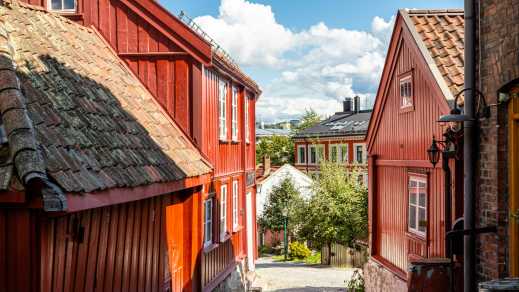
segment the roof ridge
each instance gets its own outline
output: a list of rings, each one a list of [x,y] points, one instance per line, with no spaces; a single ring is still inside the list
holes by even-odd
[[[460,8],[456,8],[452,9],[404,9],[407,13],[415,15],[443,15],[456,14],[454,15],[464,14],[464,9]]]
[[[55,184],[49,181],[46,171],[46,167],[42,157],[39,152],[38,143],[36,139],[34,125],[28,114],[26,103],[26,98],[21,90],[21,86],[16,69],[16,64],[14,60],[15,54],[14,48],[11,43],[8,31],[4,27],[4,20],[0,18],[0,111],[2,123],[5,129],[5,133],[8,139],[9,151],[9,158],[1,165],[7,170],[3,182],[9,185],[13,171],[13,165],[16,170],[17,175],[24,186],[30,186],[36,184],[43,198],[43,206],[45,211],[63,211],[67,209],[66,199],[61,189]]]

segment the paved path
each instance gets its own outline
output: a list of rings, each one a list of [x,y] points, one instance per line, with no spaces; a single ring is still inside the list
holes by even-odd
[[[346,291],[345,286],[345,281],[350,279],[354,269],[335,268],[319,265],[310,265],[295,263],[275,262],[269,257],[258,259],[256,263],[256,278],[252,286],[255,287],[262,287],[262,291],[277,291],[288,292],[309,291],[331,292]]]

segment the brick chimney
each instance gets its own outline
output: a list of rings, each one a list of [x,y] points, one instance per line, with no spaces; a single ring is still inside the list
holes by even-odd
[[[263,177],[267,177],[270,173],[271,169],[271,161],[269,156],[267,155],[266,154],[263,158],[263,169],[264,167],[263,173]]]

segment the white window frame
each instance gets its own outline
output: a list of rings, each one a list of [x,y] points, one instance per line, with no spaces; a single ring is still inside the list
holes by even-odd
[[[407,223],[408,231],[412,233],[420,236],[425,237],[427,232],[428,226],[427,213],[428,189],[428,185],[427,178],[423,176],[417,175],[409,174],[408,179],[407,193],[408,197],[407,200],[408,204],[407,209],[408,216],[407,217]],[[420,230],[420,210],[424,210],[424,215],[425,227],[424,225],[425,230]],[[414,208],[415,221],[414,223],[415,227],[411,227],[411,209]],[[425,194],[425,199],[422,206],[420,203],[420,193]],[[416,197],[415,198],[415,203],[411,203],[411,197],[413,193]],[[412,187],[412,182],[414,182],[416,186]],[[420,189],[420,184],[424,185],[422,189]]]
[[[339,150],[340,155],[339,155],[341,164],[342,163],[348,163],[349,159],[349,145],[347,144],[339,144]],[[345,148],[345,153],[342,152],[344,146]]]
[[[232,115],[231,119],[232,141],[237,141],[238,139],[238,88],[233,86],[232,89],[232,99],[231,103],[232,109],[231,115]]]
[[[308,147],[308,157],[309,165],[318,165],[322,159],[326,158],[325,157],[324,145],[322,144],[310,144]],[[311,153],[312,149],[315,149],[316,158],[316,162],[312,162],[311,157]],[[319,152],[322,151],[322,155],[320,158]]]
[[[228,233],[227,220],[227,184],[222,184],[220,190],[220,241],[224,241]]]
[[[399,83],[400,100],[401,100],[400,108],[404,109],[407,108],[413,107],[413,88],[412,75],[410,74],[400,78]],[[408,88],[407,86],[406,88],[405,84],[409,84]],[[401,87],[404,85],[404,88]]]
[[[210,246],[213,242],[213,209],[214,211],[213,204],[213,198],[210,198],[204,201],[204,247],[206,247]]]
[[[357,164],[366,164],[366,148],[364,143],[356,143],[353,145],[354,149],[353,148],[354,152],[353,162]],[[362,147],[362,162],[359,162],[357,158],[358,154],[357,155],[358,151],[357,149],[359,145],[360,146]]]
[[[332,162],[337,163],[339,160],[339,151],[340,153],[339,146],[341,144],[329,144],[328,158],[330,162]],[[336,149],[336,153],[335,162],[333,159],[333,155],[332,155],[334,147]]]
[[[306,145],[299,145],[298,144],[297,149],[298,161],[297,159],[298,164],[305,164],[307,160],[307,156]],[[300,159],[302,158],[300,154],[301,154],[300,148],[301,149],[303,149],[304,159]]]
[[[77,11],[78,1],[76,0],[74,0],[74,8],[70,9],[53,9],[52,6],[52,0],[48,0],[47,5],[49,11],[51,11],[63,13],[76,13]],[[64,1],[66,0],[61,0],[61,7],[64,7]]]
[[[227,84],[228,83],[223,80],[219,80],[219,86],[218,90],[219,100],[218,106],[219,114],[219,138],[222,142],[227,140],[227,105],[226,101],[227,97]]]
[[[234,180],[233,183],[232,201],[233,219],[233,231],[237,231],[237,230],[239,226],[239,184],[238,180]]]
[[[333,144],[329,144],[329,161],[337,163],[343,163],[348,162],[348,144],[340,143],[331,143]],[[336,161],[333,161],[332,156],[332,149],[335,147],[337,150],[337,154]],[[346,155],[344,157],[343,154],[343,147],[345,147],[345,151],[344,151]]]
[[[250,143],[250,134],[249,115],[249,99],[247,95],[244,95],[244,102],[245,120],[245,137],[246,143]]]

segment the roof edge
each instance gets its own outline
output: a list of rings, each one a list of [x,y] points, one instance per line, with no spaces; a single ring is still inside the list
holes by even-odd
[[[429,52],[418,32],[414,24],[409,15],[409,11],[413,10],[400,9],[399,12],[402,16],[403,21],[409,30],[427,64],[446,100],[454,100],[454,97],[438,68],[435,61],[434,61]],[[436,11],[434,10],[414,10],[416,11]],[[432,15],[432,12],[428,13]]]

